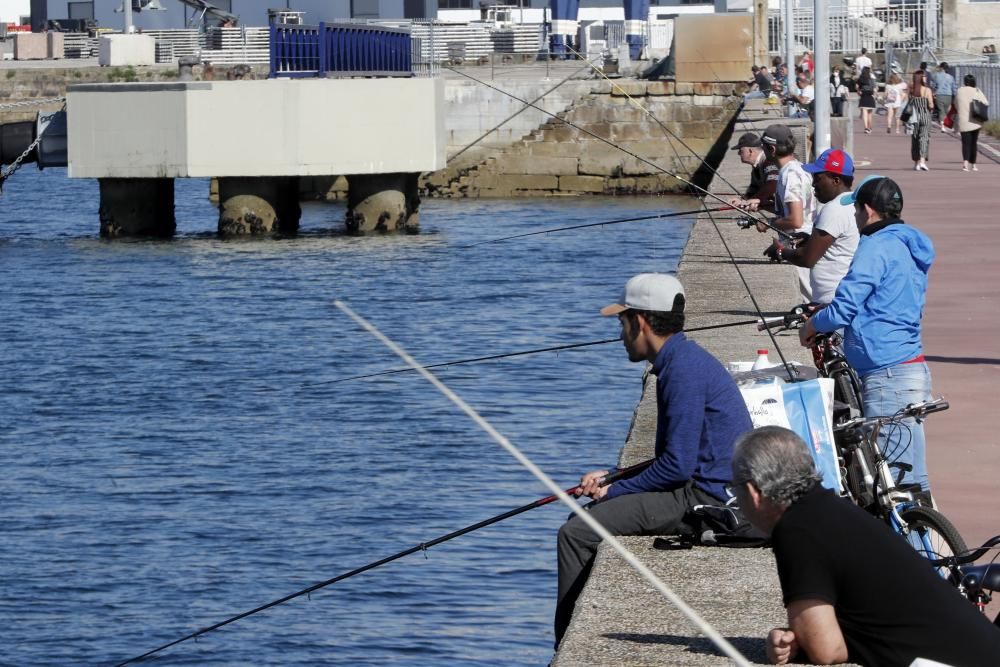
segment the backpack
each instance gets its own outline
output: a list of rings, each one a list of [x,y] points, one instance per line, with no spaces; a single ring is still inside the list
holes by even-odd
[[[723,506],[707,505],[696,505],[689,510],[684,520],[693,530],[693,541],[704,546],[715,546],[737,548],[765,547],[770,545],[770,538],[750,523],[733,499],[729,504]]]

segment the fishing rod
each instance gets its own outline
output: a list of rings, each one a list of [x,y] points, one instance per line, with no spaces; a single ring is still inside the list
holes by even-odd
[[[665,133],[677,140],[705,166],[717,176],[727,185],[735,191],[735,186],[710,165],[704,158],[690,148],[677,134],[673,132],[657,119],[653,113],[634,100],[630,94],[619,87],[622,92],[628,99],[657,123]],[[744,275],[723,236],[715,217],[703,200],[702,204],[709,219],[712,223],[757,312],[758,316],[763,320],[763,313]],[[777,352],[790,381],[794,382],[796,370],[787,361],[773,333],[769,331],[769,336]],[[755,221],[769,228],[788,239],[796,238],[794,234],[781,230],[766,220],[765,216],[761,215],[756,218],[747,214],[743,216],[744,221]],[[668,137],[668,143],[673,151],[676,159],[681,160],[677,150]],[[737,117],[745,106],[745,102],[741,101]],[[749,225],[738,223],[741,228],[748,229]],[[600,72],[608,81],[615,85],[604,73]],[[718,83],[718,76],[713,67],[713,73]],[[702,189],[706,194],[710,194],[707,189]]]
[[[151,656],[164,650],[213,631],[235,622],[318,590],[420,551],[425,552],[432,547],[531,510],[547,505],[559,499],[559,495],[550,495],[495,516],[416,545],[379,560],[367,564],[305,588],[247,611],[238,614],[124,661],[117,663],[115,667],[120,667],[142,661]],[[613,471],[599,481],[600,486],[606,486],[616,481],[629,478],[641,472],[656,460],[650,459],[629,467]],[[574,494],[581,489],[580,485],[564,490],[567,495]]]
[[[721,633],[708,623],[633,553],[629,550],[596,519],[558,487],[555,482],[473,408],[429,371],[422,368],[407,352],[341,301],[335,300],[334,305],[392,351],[430,383],[450,401],[460,409],[504,449],[556,494],[558,498],[610,548],[616,552],[644,579],[690,621],[695,628],[710,640],[739,667],[749,667],[748,661]]]
[[[598,140],[650,166],[679,181],[684,183],[727,206],[732,206],[716,194],[678,175],[647,159],[642,157],[607,139],[568,120],[535,105],[530,106],[550,116],[559,120],[565,124]],[[732,253],[722,236],[720,229],[712,213],[707,214],[722,241],[728,255],[752,301],[759,317],[763,320],[763,313]],[[510,97],[524,104],[529,104],[517,96],[470,75],[447,66],[442,67],[470,79]],[[795,372],[793,367],[787,363],[774,335],[769,330],[769,335],[783,363],[790,380],[794,381]],[[694,156],[711,169],[706,160],[695,152],[691,151]],[[675,154],[679,158],[676,148],[668,138],[668,142]],[[648,110],[642,109],[646,114],[653,116]],[[707,204],[702,200],[703,207],[707,209]],[[748,212],[747,217],[753,217]],[[664,127],[665,132],[670,132]]]
[[[698,185],[680,175],[670,171],[652,161],[633,152],[589,130],[539,106],[532,104],[513,94],[452,67],[442,65],[442,68],[454,72],[459,75],[470,79],[535,109],[591,137],[620,151],[642,163],[650,166],[662,173],[717,201],[724,206],[733,208],[728,202],[717,195]],[[703,163],[707,164],[704,159],[698,156]]]
[[[591,67],[602,77],[621,92],[634,106],[644,113],[658,125],[664,133],[678,142],[688,151],[697,157],[712,174],[717,177],[737,194],[735,185],[696,152],[676,133],[671,130],[648,109],[610,78],[599,68],[588,61]],[[741,217],[742,221],[752,221],[763,225],[788,240],[795,238],[795,234],[780,229],[768,221],[762,214],[758,217],[751,216],[748,211],[729,205],[730,209],[740,210],[745,214]],[[745,107],[745,102],[741,101],[738,106],[735,121],[739,121],[741,112]],[[675,158],[679,161],[680,157],[675,146],[668,139],[668,143],[674,153]],[[710,62],[706,59],[716,78],[716,82],[719,82],[718,76]],[[567,46],[569,50],[579,57],[583,58],[582,54]],[[738,223],[742,229],[748,229],[749,225]],[[749,119],[743,119],[744,124],[748,123]],[[702,212],[708,212],[707,205]],[[702,190],[708,195],[708,190]],[[712,209],[715,211],[724,209]]]
[[[694,215],[701,213],[704,209],[700,208],[691,210],[613,220],[560,227],[490,239],[463,246],[465,249],[485,244],[498,242],[544,234],[593,227],[619,224],[638,221]],[[732,206],[714,208],[713,211],[736,210]]]
[[[425,369],[439,368],[536,354],[546,352],[567,350],[613,343],[622,341],[620,337],[588,342],[575,343],[508,353],[456,360],[421,366]],[[303,385],[303,387],[311,387],[352,381],[413,371],[416,369],[406,367],[324,381]],[[686,329],[684,333],[690,333],[760,323],[763,319],[755,319]]]

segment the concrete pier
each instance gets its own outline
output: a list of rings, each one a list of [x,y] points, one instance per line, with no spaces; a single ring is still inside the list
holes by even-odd
[[[168,178],[99,178],[100,201],[99,212],[101,237],[109,238],[131,236],[171,237],[176,227],[174,212],[174,181]]]
[[[297,177],[256,178],[240,177],[219,178],[219,234],[225,236],[258,235],[276,232],[291,234],[298,230],[301,209],[299,203],[299,186]]]
[[[589,580],[577,604],[572,623],[552,664],[556,667],[570,667],[615,664],[644,665],[721,665],[730,663],[710,641],[702,637],[679,611],[652,589],[612,550],[602,545]],[[770,629],[787,623],[771,549],[696,548],[689,551],[661,551],[653,548],[654,537],[630,537],[622,542],[752,662],[766,664],[764,638]],[[692,228],[679,269],[679,277],[687,289],[688,328],[754,318],[756,311],[711,221],[703,215]],[[720,230],[766,316],[782,313],[800,301],[794,268],[774,265],[760,255],[771,237],[720,220]],[[772,342],[753,326],[694,333],[691,337],[722,361],[753,360],[757,348],[768,348],[772,359],[777,360]],[[644,377],[644,391],[618,465],[631,465],[652,456],[655,431],[655,376]],[[738,189],[746,188],[750,169],[741,163],[731,150],[718,171]],[[787,359],[809,364],[811,360],[794,335],[784,334],[777,339]],[[725,197],[733,190],[717,176],[711,189]],[[751,126],[741,122],[736,126],[736,134],[751,130]],[[768,121],[753,129],[762,131]]]
[[[73,85],[67,88],[69,177],[108,179],[168,179],[190,177],[218,177],[220,181],[220,232],[227,234],[253,234],[297,229],[298,208],[290,193],[298,189],[291,185],[296,177],[352,174],[360,192],[352,197],[359,209],[348,222],[357,227],[387,230],[415,225],[417,205],[416,175],[445,167],[444,115],[440,112],[444,89],[441,79],[293,79]],[[128,203],[128,188],[116,189],[115,202],[102,203],[102,209],[140,208],[140,202]],[[117,225],[117,235],[131,234],[132,225]],[[389,181],[372,177],[391,174]]]

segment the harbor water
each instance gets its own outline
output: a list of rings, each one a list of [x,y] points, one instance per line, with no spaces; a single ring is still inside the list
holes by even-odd
[[[697,200],[682,197],[423,202],[420,234],[371,237],[344,236],[342,205],[304,204],[301,233],[295,238],[224,241],[214,235],[217,216],[204,180],[177,180],[178,235],[170,241],[104,241],[97,236],[97,183],[66,179],[64,170],[26,168],[11,179],[0,199],[0,629],[2,665],[108,665],[326,579],[547,495],[549,491],[422,378],[411,372],[339,384],[334,379],[400,367],[400,360],[331,305],[339,297],[425,364],[614,337],[619,323],[597,313],[635,272],[675,270],[692,221],[678,218],[597,227],[469,247],[486,239],[552,227],[696,208]],[[551,658],[556,531],[569,510],[555,503],[397,561],[166,650],[151,665],[543,665]],[[583,471],[614,464],[640,393],[642,365],[630,364],[618,343],[441,369],[438,375],[565,488],[574,485]]]

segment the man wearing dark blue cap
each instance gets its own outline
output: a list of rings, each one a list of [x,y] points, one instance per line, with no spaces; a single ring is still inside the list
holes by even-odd
[[[850,155],[839,149],[827,149],[814,162],[803,166],[804,171],[811,174],[817,200],[824,205],[820,210],[808,239],[796,247],[786,246],[776,239],[764,254],[776,261],[785,261],[798,266],[810,269],[810,281],[812,301],[824,305],[830,303],[841,280],[847,272],[859,242],[859,234],[855,219],[854,206],[849,203],[841,203],[840,199],[845,193],[849,193],[853,184],[854,166]]]
[[[922,350],[921,327],[929,270],[936,254],[931,241],[924,233],[900,220],[903,203],[902,191],[892,179],[873,175],[867,177],[853,194],[845,194],[840,201],[853,206],[861,239],[851,266],[839,285],[831,303],[811,317],[800,330],[800,340],[804,346],[811,346],[816,333],[845,329],[844,354],[862,380],[864,409],[867,416],[892,415],[909,404],[931,399],[931,378]],[[919,421],[907,418],[904,429],[884,429],[879,436],[879,445],[891,463],[904,463],[904,482],[919,484],[924,491],[929,491],[923,427]]]

